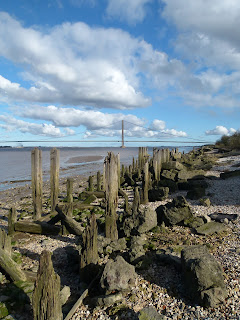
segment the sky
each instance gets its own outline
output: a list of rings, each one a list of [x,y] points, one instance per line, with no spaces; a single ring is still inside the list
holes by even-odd
[[[124,119],[124,132],[126,141],[143,141],[139,143],[130,142],[125,145],[152,145],[161,140],[161,145],[173,145],[173,140],[179,145],[186,142],[193,144],[202,142],[213,143],[224,135],[230,135],[240,130],[240,40],[239,36],[240,22],[240,0],[234,0],[43,0],[10,0],[0,2],[0,145],[48,145],[81,146],[120,145],[111,141],[121,140],[121,126]],[[103,144],[91,141],[105,141]]]

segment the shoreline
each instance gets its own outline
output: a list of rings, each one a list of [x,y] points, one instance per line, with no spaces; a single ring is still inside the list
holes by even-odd
[[[139,271],[131,298],[126,294],[123,303],[130,309],[118,319],[135,319],[135,314],[145,306],[153,305],[161,314],[165,313],[165,319],[179,319],[178,316],[183,319],[235,319],[240,309],[239,303],[240,295],[239,285],[240,271],[240,249],[240,224],[239,219],[235,222],[228,224],[232,231],[228,235],[207,237],[189,234],[188,229],[180,226],[166,228],[167,232],[166,238],[172,234],[176,248],[182,246],[183,239],[193,244],[207,241],[211,252],[224,268],[225,272],[225,281],[227,285],[229,297],[224,305],[211,309],[206,309],[196,305],[192,305],[171,293],[167,286],[174,286],[179,279],[177,274],[173,267],[163,268],[156,267],[153,263],[147,270]],[[240,163],[240,156],[227,157],[223,155],[215,166],[208,171],[208,175],[215,178],[209,179],[208,195],[211,200],[211,207],[200,205],[198,200],[188,200],[195,215],[217,213],[231,214],[236,213],[240,218],[240,176],[223,180],[219,178],[220,172],[237,169],[231,166]],[[64,253],[65,247],[70,245],[77,249],[78,237],[72,235],[61,237],[56,236],[52,237],[41,235],[23,234],[14,246],[13,251],[25,253],[23,265],[25,269],[37,270],[39,255],[45,249],[52,251],[57,273],[61,275],[62,284],[68,285],[71,277],[71,270],[65,270],[64,266],[68,261]],[[32,212],[31,186],[26,186],[0,191],[0,214],[2,227],[6,228],[7,224],[6,217],[11,206],[15,205],[21,215],[23,211]],[[108,309],[104,307],[92,310],[88,305],[82,305],[71,319],[75,320],[86,319],[93,320],[97,319],[110,320]],[[74,185],[73,189],[75,198],[87,186],[87,178],[81,175],[73,177]],[[171,201],[177,195],[186,195],[186,191],[180,191],[172,193],[167,200],[149,203],[145,206],[153,208]],[[49,180],[43,183],[44,210],[48,210],[46,199],[50,197]],[[60,199],[66,196],[66,178],[60,178]],[[147,236],[149,240],[157,236],[151,232]],[[104,263],[109,260],[109,255],[100,259]],[[72,283],[73,292],[77,289],[78,283]],[[28,252],[34,253],[36,258],[32,259]],[[151,277],[159,279],[152,283]],[[137,297],[134,301],[133,294]]]

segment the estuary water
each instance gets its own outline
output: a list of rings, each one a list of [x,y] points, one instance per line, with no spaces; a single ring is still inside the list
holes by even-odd
[[[102,171],[104,158],[106,157],[108,152],[112,151],[115,154],[119,153],[121,164],[127,165],[132,163],[132,158],[138,159],[138,147],[128,147],[124,148],[114,147],[64,147],[58,148],[60,151],[60,178],[77,176],[78,175],[87,176],[95,173],[99,170]],[[0,148],[0,191],[31,183],[31,151],[34,147],[25,147],[21,148]],[[53,148],[41,147],[42,153],[42,160],[43,180],[45,181],[50,179],[50,150]],[[179,151],[189,152],[194,147],[179,147]],[[148,146],[148,153],[152,155],[153,148]],[[173,147],[167,147],[171,149]]]

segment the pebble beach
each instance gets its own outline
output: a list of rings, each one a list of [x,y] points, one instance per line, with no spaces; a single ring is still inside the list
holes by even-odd
[[[147,239],[155,245],[155,250],[168,249],[170,239],[172,248],[176,249],[174,253],[180,257],[180,251],[185,245],[200,244],[207,244],[210,251],[221,265],[224,272],[224,279],[228,293],[225,303],[215,308],[205,308],[191,303],[186,297],[181,282],[181,273],[172,265],[165,265],[149,260],[148,268],[138,269],[136,281],[130,292],[123,294],[122,301],[116,305],[108,307],[92,307],[86,299],[71,318],[72,320],[83,319],[95,320],[120,319],[137,319],[137,312],[146,306],[154,306],[163,319],[240,319],[240,199],[240,176],[232,177],[225,179],[220,179],[220,173],[237,169],[240,165],[240,155],[225,157],[221,157],[206,175],[210,177],[208,181],[207,195],[211,202],[210,206],[201,205],[198,200],[188,200],[193,213],[197,216],[202,215],[209,216],[215,213],[228,214],[237,214],[238,218],[232,221],[227,219],[223,221],[227,226],[229,231],[209,236],[198,235],[191,232],[189,228],[178,226],[169,228],[165,227],[165,233],[161,234],[152,232],[146,234]],[[61,236],[52,236],[25,234],[16,233],[13,238],[13,251],[22,255],[22,269],[37,272],[41,251],[47,250],[53,253],[52,259],[55,271],[60,275],[62,286],[69,286],[73,295],[78,296],[83,290],[81,282],[77,276],[77,271],[70,268],[66,248],[70,246],[76,249],[79,243],[78,237],[73,235]],[[31,186],[27,185],[18,188],[14,188],[0,192],[0,226],[7,230],[7,219],[9,208],[16,207],[21,218],[29,219],[28,213],[32,213]],[[76,176],[74,180],[73,190],[76,197],[86,187],[87,181],[86,177]],[[179,191],[171,194],[167,200],[149,203],[146,205],[155,208],[168,202],[178,195],[186,196],[186,191]],[[25,309],[18,314],[13,313],[5,319],[30,320],[29,310]],[[49,212],[49,205],[47,201],[49,197],[49,182],[46,181],[43,188],[44,210]],[[66,179],[60,179],[60,197],[64,198],[66,194]],[[100,263],[105,264],[110,256],[101,254]],[[7,297],[1,296],[2,302],[7,301]],[[131,199],[131,190],[129,190],[129,199]]]

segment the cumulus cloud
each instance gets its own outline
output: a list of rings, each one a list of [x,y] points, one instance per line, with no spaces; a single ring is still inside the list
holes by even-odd
[[[118,29],[91,28],[83,22],[73,23],[65,23],[52,28],[44,32],[33,28],[26,28],[6,13],[0,12],[0,54],[15,63],[21,65],[26,71],[22,75],[33,84],[29,89],[23,88],[17,83],[13,83],[2,74],[0,86],[0,96],[25,101],[33,101],[53,103],[59,102],[65,105],[89,105],[97,107],[107,107],[123,109],[148,106],[152,101],[142,94],[139,85],[138,71],[136,67],[137,60],[143,46],[140,40],[132,38],[128,33]]]
[[[211,130],[208,130],[204,133],[207,135],[230,135],[234,134],[237,130],[233,128],[227,129],[226,127],[222,126],[215,126],[217,127]]]
[[[152,0],[118,0],[119,1],[113,0],[108,0],[108,5],[106,11],[108,16],[111,17],[117,18],[123,21],[127,21],[130,24],[135,24],[139,22],[143,21],[144,18],[146,14],[146,6],[147,4],[152,2]]]
[[[36,123],[32,123],[17,119],[13,117],[4,115],[0,115],[0,121],[4,124],[0,123],[0,127],[7,131],[13,131],[17,130],[23,133],[29,133],[35,135],[45,136],[50,137],[62,137],[71,134],[73,134],[73,131],[68,131],[66,128],[66,134],[62,133],[60,129],[56,127],[52,124],[43,123],[41,124]]]
[[[80,127],[82,126],[86,128],[84,138],[90,138],[102,136],[108,137],[121,136],[122,124],[122,120],[124,120],[125,137],[135,137],[139,138],[143,137],[150,138],[154,137],[157,138],[181,137],[185,137],[188,135],[184,132],[166,128],[166,123],[162,120],[158,119],[154,119],[149,128],[147,127],[147,123],[145,119],[138,118],[137,116],[131,114],[115,113],[105,113],[94,110],[81,110],[77,108],[71,108],[57,107],[52,105],[47,107],[38,106],[34,107],[24,107],[20,109],[12,109],[18,116],[38,120],[43,120],[51,123],[56,127],[64,128],[69,127]],[[66,131],[69,135],[74,133],[72,129],[67,128]]]

